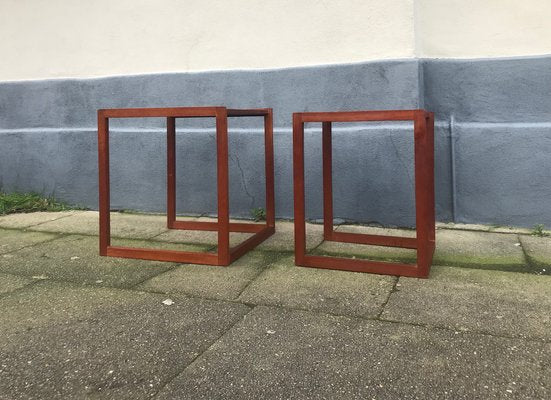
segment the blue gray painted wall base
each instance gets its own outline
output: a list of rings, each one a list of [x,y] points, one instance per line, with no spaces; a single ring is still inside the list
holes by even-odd
[[[292,218],[292,112],[367,109],[407,109],[424,107],[436,112],[436,179],[438,220],[527,226],[551,223],[551,57],[481,60],[404,60],[267,71],[244,71],[151,75],[79,80],[58,80],[0,83],[0,184],[3,191],[33,191],[55,196],[68,202],[97,208],[97,168],[96,109],[122,107],[224,105],[230,107],[273,107],[275,115],[276,204],[278,217]],[[411,124],[386,123],[382,124],[334,124],[334,176],[335,216],[349,220],[400,226],[414,226],[413,175],[413,134]],[[166,143],[163,120],[154,119],[113,122],[111,139],[112,208],[164,212],[166,199],[165,188]],[[214,120],[178,120],[177,128],[178,212],[189,214],[216,214]],[[230,203],[233,216],[248,216],[251,208],[264,206],[264,185],[261,119],[230,120]],[[321,218],[321,126],[307,125],[306,140],[307,210],[310,218]]]

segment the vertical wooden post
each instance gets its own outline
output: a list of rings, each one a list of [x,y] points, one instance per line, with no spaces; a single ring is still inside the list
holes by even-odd
[[[175,117],[168,117],[167,120],[167,226],[169,229],[174,227],[174,223],[176,219],[176,153],[175,149],[176,145],[175,128]]]
[[[331,122],[322,122],[322,147],[323,169],[323,213],[324,235],[324,240],[331,240],[333,233],[333,203],[332,180],[332,127]]]
[[[102,110],[98,110],[98,160],[99,182],[99,239],[100,255],[104,256],[107,255],[107,249],[110,244],[110,193],[109,170],[109,120],[104,115]]]
[[[273,112],[270,108],[264,118],[265,144],[264,143],[265,151],[265,169],[266,217],[266,222],[269,227],[275,227],[275,204],[274,173],[274,160],[273,137]]]
[[[218,210],[218,261],[220,265],[230,265],[230,260],[229,237],[230,232],[229,221],[229,184],[228,161],[228,140],[227,117],[227,112],[225,108],[217,108],[216,113],[216,129],[217,151],[217,188]]]
[[[294,166],[293,170],[294,182],[294,206],[295,250],[295,263],[299,265],[303,263],[306,252],[305,212],[305,199],[304,176],[304,124],[299,113],[293,115],[293,162]]]
[[[417,264],[419,271],[419,276],[428,276],[431,261],[430,246],[429,242],[431,234],[429,224],[432,216],[431,207],[433,200],[431,200],[430,191],[432,175],[430,162],[428,156],[430,149],[428,141],[426,112],[423,110],[416,110],[414,117],[414,136],[415,158],[415,191],[416,213],[417,253]]]

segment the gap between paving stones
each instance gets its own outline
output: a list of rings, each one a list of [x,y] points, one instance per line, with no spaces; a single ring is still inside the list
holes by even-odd
[[[351,324],[355,327],[360,325],[353,321],[358,319],[346,317],[338,319],[332,320],[328,318],[321,318],[315,315],[317,313],[307,312],[303,312],[298,315],[291,313],[286,313],[283,309],[281,312],[277,312],[277,308],[265,307],[259,307],[254,310],[262,310],[254,316],[251,316],[252,320],[247,323],[242,322],[232,328],[230,336],[225,335],[221,340],[223,343],[218,344],[215,349],[210,351],[207,356],[204,354],[200,359],[200,370],[196,363],[191,366],[189,366],[185,369],[186,373],[182,378],[190,378],[190,375],[186,372],[194,368],[195,370],[200,376],[202,379],[207,373],[206,380],[208,381],[195,381],[191,379],[189,389],[198,389],[202,395],[197,397],[206,398],[223,397],[223,391],[215,390],[216,395],[207,390],[202,392],[200,388],[204,388],[204,384],[207,382],[212,382],[212,379],[216,379],[217,374],[223,382],[228,382],[218,387],[219,388],[224,388],[243,381],[233,378],[245,377],[245,380],[250,388],[255,384],[255,370],[247,371],[244,376],[236,371],[238,375],[236,376],[232,374],[232,369],[235,365],[241,371],[249,365],[254,366],[254,361],[255,347],[250,347],[250,345],[260,344],[257,348],[262,360],[266,360],[273,355],[274,351],[279,352],[279,347],[276,347],[278,341],[277,337],[281,335],[288,340],[290,339],[300,346],[300,339],[296,342],[285,332],[291,332],[291,335],[296,338],[303,330],[303,326],[302,321],[307,321],[308,326],[312,326],[312,328],[305,328],[307,341],[309,337],[314,339],[319,336],[316,330],[318,326],[324,327],[329,329],[319,331],[323,334],[325,334],[324,338],[329,338],[329,339],[322,341],[323,349],[335,350],[332,346],[330,336],[330,332],[333,332],[335,326],[339,326],[343,322],[345,333]],[[416,327],[408,330],[401,330],[400,333],[403,336],[409,333],[410,334],[417,332],[427,332],[427,334],[421,334],[424,342],[433,337],[432,335],[438,335],[434,340],[435,344],[441,346],[446,355],[446,343],[452,342],[455,343],[468,344],[473,340],[477,343],[473,345],[475,350],[478,350],[479,345],[484,350],[486,350],[494,344],[498,344],[497,350],[503,350],[505,345],[523,343],[523,348],[529,343],[516,338],[516,343],[504,343],[498,340],[492,341],[488,344],[484,345],[482,337],[470,334],[461,333],[455,334],[446,333],[444,338],[440,336],[437,332],[430,333],[432,330],[422,327]],[[376,340],[382,342],[376,344],[385,349],[387,342],[395,342],[396,349],[401,349],[402,344],[400,338],[400,336],[396,337],[391,336],[394,330],[389,324],[374,323],[369,325],[375,329],[368,329],[375,334],[384,334]],[[464,376],[466,372],[468,373],[470,363],[479,356],[473,357],[471,352],[470,362],[461,364],[463,357],[459,351],[459,355],[457,358],[453,357],[458,349],[456,348],[451,350],[451,353],[447,354],[447,356],[452,356],[452,360],[446,358],[440,361],[444,361],[444,367],[448,366],[447,361],[453,361],[460,364],[463,368],[460,376]],[[276,366],[283,365],[283,371],[288,371],[283,375],[288,377],[288,374],[291,368],[288,368],[297,362],[293,358],[293,356],[298,353],[292,352],[287,357],[288,363],[279,364],[277,361],[273,363],[269,362],[269,367],[276,371]],[[168,388],[170,390],[162,392],[167,397],[161,396],[161,398],[178,398],[178,389],[182,394],[182,387],[186,388],[186,383],[180,379],[180,385],[178,385]],[[369,349],[369,344],[365,345],[365,340],[362,345],[367,346],[362,349],[369,357],[372,349]],[[442,393],[446,386],[446,382],[449,382],[445,374],[442,378],[443,385],[441,385]],[[268,325],[264,325],[264,323],[270,323],[270,330],[272,327],[277,331],[269,332],[264,331],[266,330]],[[304,395],[310,392],[298,392],[299,398],[310,398]],[[460,378],[460,382],[470,385],[469,384],[470,379]],[[378,358],[375,358],[371,361],[376,361],[385,355],[385,351],[383,350],[382,354],[377,355]],[[274,380],[270,379],[264,382],[265,385],[269,385],[273,382],[277,382],[277,379]],[[416,353],[410,353],[410,360],[416,360]],[[342,360],[339,354],[342,350],[341,348],[337,353],[336,357],[337,361]],[[428,388],[424,395],[430,394],[432,387],[424,385]],[[531,348],[536,349],[539,347],[540,343],[532,344]],[[532,370],[537,369],[537,362],[532,362]],[[261,370],[257,372],[265,371],[265,369],[260,367],[266,364],[261,364],[256,367]],[[323,374],[322,375],[318,375],[322,380],[328,376]],[[233,393],[233,398],[241,398],[235,395],[237,392],[230,392],[229,393]],[[392,384],[392,373],[390,376],[388,383]],[[414,340],[411,343],[415,345],[421,343]],[[257,392],[254,397],[247,397],[250,398],[256,398],[260,397]],[[349,373],[345,374],[345,378],[353,376]],[[275,334],[275,335],[267,337],[265,333]],[[297,349],[297,345],[289,347],[291,349]],[[389,371],[386,368],[382,370],[384,374]],[[345,344],[348,341],[341,341],[339,345]],[[479,364],[478,366],[483,373],[484,369]],[[542,371],[536,376],[541,377],[543,376]],[[277,378],[280,376],[276,375],[272,375],[272,378]],[[436,354],[432,354],[431,356],[439,356],[438,351]],[[265,346],[261,345],[267,341],[269,343]],[[453,373],[454,371],[448,369],[448,373]],[[497,371],[501,371],[498,363]],[[494,376],[488,376],[484,379],[492,378]],[[404,340],[411,336],[407,335],[407,337],[403,337]],[[343,382],[346,386],[350,382]],[[351,354],[353,354],[354,350],[350,349]],[[500,380],[503,381],[503,377],[499,376]],[[293,384],[291,384],[290,389],[293,389]],[[317,325],[317,321],[319,321],[321,325]],[[457,335],[459,339],[453,339]],[[235,345],[236,351],[232,351]],[[421,346],[418,350],[424,350]],[[499,351],[495,354],[503,354]],[[377,329],[377,327],[381,327],[384,329]],[[535,384],[539,383],[537,378]],[[499,358],[502,362],[505,359]],[[252,379],[247,380],[247,376]],[[211,396],[206,396],[208,392]],[[187,396],[190,398],[195,398],[192,396]],[[485,340],[491,340],[489,337]],[[249,344],[243,344],[247,341]],[[425,351],[425,357],[428,355]],[[510,358],[514,358],[514,356],[509,356]],[[437,367],[438,363],[433,365]],[[365,371],[365,365],[362,369]],[[336,382],[342,382],[337,379]],[[337,396],[333,394],[332,398]],[[413,347],[414,351],[417,347]],[[474,352],[475,356],[478,352]],[[353,368],[351,372],[355,372]],[[237,386],[237,390],[239,390],[239,386]],[[298,386],[303,389],[305,387]],[[346,323],[347,320],[351,323]],[[432,345],[427,348],[432,348]],[[414,380],[410,383],[413,384]],[[374,337],[375,340],[378,337]],[[509,340],[513,339],[505,338]],[[312,353],[316,355],[318,353]],[[337,370],[337,376],[339,373]],[[332,379],[331,382],[335,382]],[[504,382],[500,382],[502,385]],[[218,364],[219,368],[216,367]],[[251,338],[250,343],[249,338]]]
[[[551,340],[521,336],[523,337],[498,334],[481,330],[463,330],[455,329],[445,326],[432,324],[407,321],[402,321],[383,318],[381,316],[387,304],[395,290],[390,291],[386,303],[382,306],[378,316],[374,317],[369,317],[324,311],[314,310],[298,307],[274,305],[241,301],[237,298],[233,300],[222,300],[216,298],[179,293],[173,293],[169,294],[153,290],[146,291],[135,288],[136,285],[126,288],[104,285],[100,286],[81,284],[71,281],[47,278],[49,279],[38,279],[12,291],[6,293],[0,294],[0,298],[10,295],[16,292],[28,290],[37,285],[45,281],[49,281],[62,284],[67,286],[115,290],[119,291],[128,292],[150,293],[160,295],[202,300],[240,304],[250,307],[251,310],[258,306],[276,308],[293,311],[305,311],[315,314],[349,318],[370,321],[376,321],[393,324],[404,325],[454,332],[455,334],[476,335],[481,335],[507,339],[516,339],[533,342],[546,343],[551,343]],[[395,277],[397,278],[393,287],[394,290],[399,281],[399,277]],[[251,283],[259,277],[263,273],[260,273]],[[12,274],[16,276],[27,277],[22,275]],[[163,271],[160,275],[170,271]]]
[[[285,310],[289,310],[306,311],[314,314],[348,318],[361,320],[376,321],[383,323],[417,327],[432,330],[438,330],[452,332],[457,335],[470,336],[486,336],[507,339],[517,339],[525,342],[546,343],[551,343],[551,340],[539,338],[513,336],[498,334],[481,330],[472,330],[464,331],[446,326],[441,326],[433,324],[387,319],[382,316],[388,304],[395,292],[396,287],[400,280],[399,278],[395,278],[394,283],[384,303],[381,307],[377,317],[370,317],[354,316],[307,309],[297,307],[281,306],[270,304],[269,307]],[[174,294],[174,296],[201,299],[222,302],[238,303],[247,305],[250,309],[242,318],[229,327],[215,340],[199,354],[188,364],[175,373],[170,375],[163,385],[155,394],[154,397],[167,385],[174,379],[195,363],[208,351],[219,342],[240,323],[248,315],[256,308],[256,304],[248,303],[237,300],[227,300],[213,299],[206,297],[181,294]],[[262,253],[267,253],[274,257],[279,257],[281,258],[292,255],[292,251],[285,251],[269,250],[257,250]],[[78,235],[61,233],[56,237],[44,242],[37,243],[30,245],[24,248],[32,247],[51,242],[67,236],[97,236],[95,235]],[[38,280],[13,291],[9,292],[9,294],[20,291],[31,290],[42,281]],[[110,286],[100,286],[103,288],[108,288],[113,290],[136,291],[136,287],[141,283],[137,283],[129,288],[121,288]],[[241,293],[261,276],[265,269],[252,278]],[[50,279],[51,281],[65,283],[75,286],[75,282],[65,281],[57,279]],[[157,276],[165,274],[183,264],[175,264],[169,271],[161,271]],[[525,258],[529,258],[523,245],[520,245]],[[148,290],[148,292],[166,295],[166,293],[161,293]],[[517,234],[515,238],[520,239],[520,235]],[[14,229],[21,231],[27,231],[24,229]],[[154,277],[150,277],[143,280],[146,281]],[[22,249],[12,251],[15,252]],[[91,287],[95,285],[87,285]]]
[[[24,277],[43,276],[52,280],[72,282],[80,285],[105,287],[112,286],[128,287],[175,267],[180,264],[109,257],[100,257],[97,251],[97,238],[77,235],[61,235],[48,243],[41,242],[29,247],[7,254],[0,255],[0,271]],[[125,245],[141,245],[142,241],[125,240]],[[185,245],[185,249],[189,249],[189,245]]]
[[[69,234],[61,233],[63,234],[58,234],[58,236],[49,240],[45,242],[42,242],[27,246],[24,248],[32,247],[52,241],[54,241],[67,236],[73,236],[73,234]],[[264,250],[259,250],[257,251],[270,253],[273,255],[277,254],[283,257],[286,254],[293,254],[290,252],[286,252],[266,249]],[[261,276],[264,271],[261,271],[258,275],[248,282],[243,291]],[[384,311],[385,307],[392,295],[392,292],[390,292],[387,299],[385,304],[382,305],[381,310],[379,313],[381,316]],[[158,274],[153,276],[158,276],[163,274],[169,271],[163,271]],[[175,264],[173,268],[169,269],[171,270],[183,264]],[[519,246],[523,248],[522,249],[526,258],[526,252],[523,246]],[[154,277],[149,277],[142,280],[144,282]],[[196,296],[199,298],[203,298],[208,299],[208,297],[204,297]],[[134,287],[140,284],[140,281],[133,286]],[[251,304],[244,302],[240,301],[240,303],[245,304]],[[519,235],[516,235],[517,240],[520,239]],[[282,306],[282,308],[287,308],[292,309],[289,307]],[[336,315],[348,315],[346,314],[333,314]],[[27,231],[24,229],[15,229],[18,230]],[[15,250],[13,251],[15,252],[23,249]],[[302,310],[304,308],[296,308]],[[78,235],[81,236],[88,236],[86,235]],[[273,306],[272,303],[268,305]],[[215,300],[221,300],[219,299],[212,299]],[[70,280],[65,282],[71,282]],[[102,287],[108,287],[107,285]],[[325,313],[331,315],[331,313]],[[432,326],[431,324],[426,326]],[[503,337],[509,337],[508,335]],[[63,282],[63,280],[58,280]]]
[[[28,245],[18,249],[7,252],[4,254],[10,254],[21,250],[31,248],[43,244],[55,241],[61,239],[65,237],[74,236],[88,236],[86,235],[76,235],[60,233],[55,237],[42,242],[37,243]],[[262,250],[258,250],[256,251],[267,253],[273,257],[276,255],[280,257],[283,257],[288,254],[292,254],[291,252],[285,251],[280,251],[269,249]],[[251,280],[243,290],[243,291],[257,278],[264,272],[262,270],[255,278],[255,279]],[[144,280],[137,283],[135,286],[148,280],[152,278],[144,278]],[[181,265],[187,265],[185,264],[175,264],[173,268],[169,269],[171,270]],[[523,253],[525,258],[530,258],[526,254],[526,252],[523,247]],[[206,251],[209,251],[216,247],[214,244],[213,246],[207,249]],[[163,241],[157,243],[163,244],[168,243]],[[162,272],[154,276],[160,275],[164,272]],[[519,239],[517,235],[517,240]],[[322,244],[320,243],[318,246]]]
[[[43,244],[66,237],[75,236],[94,237],[98,237],[98,235],[82,233],[71,233],[52,231],[40,231],[24,228],[6,228],[0,227],[0,231],[5,230],[10,231],[27,232],[48,233],[56,236],[56,237],[39,242],[6,252],[1,254],[8,254],[27,248]],[[111,235],[111,239],[135,241],[150,241],[155,243],[164,244],[194,245],[205,246],[207,252],[211,252],[217,248],[217,244],[207,245],[205,243],[197,242],[189,242],[167,241],[154,240],[154,238],[131,238]],[[273,250],[262,250],[268,252]]]
[[[234,327],[243,322],[244,319],[253,311],[256,306],[249,306],[250,310],[246,313],[226,330],[206,348],[202,352],[198,354],[185,366],[175,373],[170,376],[155,392],[151,397],[152,399],[156,398],[161,391],[171,382],[181,374],[189,367],[195,363],[198,359],[202,357],[204,353],[208,351],[221,341],[225,335],[232,331]],[[219,299],[214,301],[220,301]]]
[[[409,321],[402,321],[384,318],[383,314],[393,294],[397,292],[397,286],[400,281],[400,277],[394,277],[393,284],[384,302],[380,307],[375,317],[363,316],[346,313],[331,312],[327,310],[316,310],[305,307],[275,304],[259,301],[253,302],[244,300],[239,298],[222,300],[215,298],[186,294],[184,295],[193,298],[200,298],[218,301],[225,301],[239,303],[247,305],[251,307],[260,306],[265,306],[297,311],[304,311],[333,316],[355,318],[366,320],[375,320],[383,322],[431,328],[455,332],[466,333],[479,334],[496,337],[527,340],[535,342],[549,343],[551,340],[527,336],[520,336],[501,334],[484,330],[476,329],[461,330],[460,328],[428,323],[421,323]],[[246,287],[249,287],[257,281],[270,269],[270,264],[254,277],[250,280]],[[168,294],[165,292],[152,291],[162,294]],[[130,290],[141,290],[134,287]],[[276,264],[274,260],[271,265]],[[242,292],[246,291],[245,287]]]
[[[306,312],[314,314],[325,315],[333,317],[341,317],[369,321],[377,321],[383,323],[402,325],[424,328],[431,330],[438,330],[452,332],[458,335],[476,335],[487,336],[506,339],[513,339],[537,343],[551,343],[551,340],[521,336],[523,337],[492,333],[487,331],[454,329],[446,326],[424,323],[405,321],[392,320],[379,317],[367,317],[345,314],[333,313],[325,311],[313,310],[297,307],[261,304],[249,303],[237,300],[223,300],[207,297],[190,295],[178,293],[173,293],[175,298],[184,298],[226,303],[242,304],[250,308],[248,314],[255,308],[259,306],[270,308],[276,308],[284,310]],[[150,293],[165,296],[167,296],[167,293],[152,291],[145,291],[132,288],[125,288],[106,286],[97,287],[89,285],[80,285],[74,282],[50,279],[48,281],[50,281],[73,287],[80,286],[90,288],[106,289],[127,292]],[[16,292],[29,290],[34,286],[47,280],[40,279],[8,293],[9,294]],[[228,332],[227,330],[221,337]],[[236,323],[232,327],[238,324]],[[215,344],[215,341],[211,346]]]
[[[497,334],[485,331],[475,330],[467,330],[467,331],[455,329],[445,326],[413,322],[409,322],[386,319],[379,317],[366,317],[353,315],[334,313],[323,311],[304,309],[306,308],[273,305],[257,304],[244,302],[237,299],[233,300],[223,300],[212,298],[176,293],[174,297],[186,298],[193,299],[240,304],[244,305],[251,308],[243,318],[234,324],[232,328],[242,321],[252,310],[258,306],[277,308],[284,310],[307,312],[314,314],[370,321],[377,321],[383,323],[402,325],[424,328],[430,330],[439,330],[451,332],[457,335],[479,335],[507,339],[514,339],[531,342],[540,343],[551,343],[551,340],[539,338],[525,337]],[[56,279],[47,279],[50,281],[73,287],[81,286],[89,288],[106,289],[127,292],[145,292],[142,290],[138,290],[133,287],[125,288],[106,286],[97,287],[92,285],[79,285],[78,283]],[[30,290],[46,280],[38,279],[37,280],[15,290],[1,295],[0,298],[10,295],[16,292],[22,292]],[[197,360],[202,354],[213,346],[227,333],[231,330],[231,328],[226,331],[206,349],[202,353],[195,357],[193,362]],[[146,291],[149,293],[166,296],[168,294],[154,291]],[[190,364],[181,371],[170,379],[173,379],[187,368]],[[394,292],[395,291],[391,291],[388,296],[387,303]],[[379,313],[384,312],[384,305]],[[399,279],[397,279],[394,286],[399,283]],[[259,278],[260,274],[253,281]]]
[[[49,222],[56,221],[61,219],[66,218],[73,216],[78,215],[79,211],[74,211],[67,215],[63,215],[58,217],[58,218],[51,219],[50,221],[45,221],[34,224],[29,226],[29,227],[38,226]]]
[[[27,245],[24,246],[16,249],[1,253],[0,256],[3,256],[7,254],[11,254],[16,252],[34,247],[43,244],[51,243],[52,242],[58,240],[62,238],[71,235],[59,233],[50,233],[56,237],[53,237],[53,238],[38,242]],[[4,228],[0,228],[0,231],[5,229]]]
[[[132,287],[133,290],[158,293],[169,295],[173,293],[193,297],[234,302],[254,306],[253,302],[237,301],[241,295],[260,275],[280,258],[280,254],[272,252],[251,251],[228,267],[186,264],[180,264],[173,269],[150,278]]]
[[[551,278],[547,276],[538,277],[525,274],[472,270],[444,266],[436,267],[434,281],[400,277],[377,319],[383,321],[439,328],[454,331],[479,333],[491,336],[523,339],[547,343],[551,343],[551,337],[548,333],[551,322],[548,313]]]
[[[458,335],[473,335],[486,336],[505,339],[512,339],[536,343],[551,344],[551,340],[540,338],[521,336],[515,336],[499,334],[487,331],[479,330],[465,330],[455,329],[445,326],[425,323],[409,322],[380,318],[369,319],[369,318],[354,317],[345,315],[333,315],[342,317],[363,319],[368,320],[377,321],[385,323],[401,325],[405,325],[429,329],[430,330],[438,330],[452,332]]]
[[[248,289],[253,282],[257,280],[263,272],[277,261],[277,256],[279,255],[270,254],[270,259],[268,263],[264,266],[264,268],[255,275],[238,293],[235,298],[235,300],[238,300],[241,295]],[[244,302],[241,303],[245,304]]]
[[[147,277],[133,285],[130,287],[134,288],[142,283],[171,271],[176,268],[180,266],[186,264],[175,264],[170,269],[165,271],[161,271],[157,274],[150,277]],[[392,290],[389,294],[385,302],[381,307],[381,309],[377,315],[382,315],[386,305],[396,288],[396,283],[399,281],[395,281]],[[263,274],[267,270],[262,270],[252,279],[250,280],[240,293],[242,293]],[[263,250],[265,251],[258,250],[262,253],[265,252],[270,254],[271,258],[277,255],[280,259],[286,255],[281,252],[271,250]],[[72,235],[66,235],[64,234],[54,238],[47,241],[51,242],[67,236],[74,236]],[[26,248],[37,246],[46,242],[41,242],[31,245],[27,246]],[[219,300],[219,299],[203,296],[198,296],[201,298]],[[54,280],[64,282],[73,282],[60,279],[52,279]],[[28,276],[15,273],[16,274],[11,274],[23,277],[28,277]],[[146,290],[155,293],[165,293],[161,292],[152,290]],[[240,303],[247,304],[253,304],[248,302],[242,302]],[[102,285],[102,287],[114,287],[112,286]],[[337,315],[348,315],[346,314],[334,314]],[[235,298],[239,297],[239,293]],[[18,249],[13,251],[19,251]],[[89,286],[95,286],[94,284]],[[275,260],[271,263],[275,262]]]
[[[396,292],[397,285],[399,281],[400,277],[396,276],[398,277],[393,277],[395,278],[392,286],[385,301],[384,302],[381,306],[380,310],[375,319],[380,320],[382,320],[381,317],[384,311],[386,306],[390,300],[391,297],[394,292]]]
[[[63,298],[53,301],[59,303],[51,309],[55,318],[47,318],[48,323],[45,325],[40,323],[32,328],[46,328],[48,332],[55,331],[57,326],[64,328],[68,327],[64,316],[66,313],[62,306],[68,300],[72,300],[67,302],[70,325],[75,326],[81,323],[91,323],[95,325],[94,321],[96,316],[106,312],[106,305],[107,309],[114,308],[115,310],[119,307],[109,299],[115,299],[120,298],[127,299],[133,299],[132,304],[137,300],[137,305],[132,306],[128,311],[136,310],[139,315],[141,308],[143,308],[138,305],[145,301],[146,308],[150,308],[147,304],[154,305],[148,302],[152,300],[157,307],[161,307],[164,311],[166,306],[160,304],[163,297],[155,294],[145,293],[146,297],[141,296],[134,291],[115,288],[83,288],[78,285],[44,281],[40,283],[43,287],[35,288],[40,285],[34,285],[34,287],[25,289],[28,293],[11,293],[15,298],[8,300],[8,304],[15,305],[20,304],[18,299],[33,299],[32,294],[34,289],[34,296],[57,292]],[[229,302],[211,301],[209,306],[206,300],[196,299],[194,300],[184,296],[175,297],[176,303],[182,303],[174,307],[177,311],[179,306],[195,309],[194,304],[201,306],[207,303],[206,310],[213,310],[220,309],[235,310],[237,318],[229,317],[234,320],[228,324],[224,322],[218,326],[217,332],[195,351],[190,360],[194,359],[208,349],[235,324],[251,311],[250,307],[241,305],[231,306]],[[97,307],[93,305],[87,305],[85,300],[83,310],[79,304],[81,297],[79,290],[85,290],[84,297],[88,296],[99,301],[99,310],[100,314],[96,314]],[[171,306],[165,309],[176,318],[177,316]],[[165,368],[169,373],[161,376],[172,378],[172,374],[170,368]],[[27,312],[32,305],[29,301],[26,301]],[[168,325],[174,326],[179,323],[177,318],[175,321]],[[64,296],[68,289],[71,294],[66,299]],[[48,303],[42,303],[41,307],[48,309]],[[130,304],[124,301],[122,306],[126,307]],[[12,330],[7,333],[16,334],[17,330]],[[184,367],[190,362],[188,359],[182,367]],[[25,324],[20,326],[17,329],[25,328]],[[147,332],[144,337],[147,344]],[[201,329],[199,324],[197,330]],[[210,322],[217,321],[211,319]],[[27,328],[25,332],[30,331]]]
[[[93,237],[97,237],[97,235],[56,232],[31,231],[29,232],[49,233],[56,236],[55,237],[39,242],[27,245],[16,249],[1,253],[1,255],[9,254],[17,252],[21,250],[27,249],[41,245],[53,242],[64,238],[76,236]],[[210,252],[216,249],[217,245],[205,245],[204,243],[182,242],[174,242],[160,241],[149,239],[131,239],[124,237],[118,237],[112,236],[112,239],[115,239],[131,241],[150,241],[155,243],[164,244],[193,245],[201,246],[205,246],[205,252]],[[0,228],[0,231],[5,230],[12,230],[24,232],[30,231],[26,229],[19,229],[13,228],[9,229],[5,228]],[[180,263],[169,263],[171,264],[180,265],[185,265]]]
[[[529,266],[533,271],[525,271],[517,264],[509,266],[502,263],[492,264],[487,264],[483,267],[487,269],[510,270],[516,270],[520,272],[539,272],[540,265],[534,262],[534,258],[526,255],[526,250],[521,241],[520,250],[525,254],[524,258],[525,264]],[[465,259],[461,261],[449,259],[447,263],[446,256],[439,260],[435,260],[435,264],[458,266],[468,268],[480,268],[479,263],[476,262],[476,258],[472,260]],[[76,218],[86,212],[87,218],[96,218],[96,212],[92,211],[77,211],[67,215],[63,215],[58,218],[40,222],[27,228],[27,230],[34,231],[33,227],[37,227],[58,220],[72,217]],[[155,232],[150,235],[142,235],[142,239],[158,242],[178,243],[177,241],[167,240],[158,241],[154,239],[172,230],[164,229],[160,232]],[[132,216],[141,217],[162,217],[162,215],[120,213],[121,218],[132,218]],[[385,260],[392,260],[396,257],[384,253],[377,257],[377,251],[373,251],[373,257],[366,256],[366,258]],[[325,243],[321,240],[312,250],[331,255],[339,255],[332,251],[320,251],[320,247]],[[190,244],[206,244],[199,241],[192,240],[181,241],[179,242]],[[466,229],[449,229],[448,227],[440,228],[441,231],[466,231]],[[496,232],[488,228],[485,232],[491,232],[491,234],[499,233],[512,236],[510,232]],[[61,230],[54,229],[47,231],[62,234],[78,234],[65,232]],[[93,234],[82,232],[78,232],[79,235],[86,236],[97,236],[97,234]],[[113,236],[114,239],[128,238],[128,236],[120,236],[115,233]],[[338,225],[335,230],[341,230],[349,225]],[[480,233],[482,229],[472,229],[471,231]],[[519,237],[520,233],[516,233],[516,241],[520,242]],[[43,233],[44,229],[35,229]],[[361,228],[365,226],[359,225],[353,225]],[[284,224],[287,221],[277,221]],[[259,250],[269,250],[261,247]],[[193,216],[188,218],[201,218]],[[336,243],[334,242],[324,242],[327,243]],[[213,247],[217,246],[213,243]]]
[[[520,246],[519,246],[523,254],[524,259],[527,265],[528,265],[534,268],[537,268],[538,266],[536,262],[530,258],[520,237],[522,235],[518,234],[517,235],[517,240],[519,244],[520,242]]]
[[[5,229],[25,229],[32,226],[36,226],[68,217],[75,215],[83,211],[77,210],[71,211],[49,212],[41,212],[21,213],[1,215],[0,218],[0,228]],[[38,217],[45,217],[33,222],[28,222],[21,225],[23,221],[15,221],[18,219],[35,219]],[[11,227],[9,221],[12,221]],[[18,226],[12,226],[14,225],[20,225]],[[8,224],[5,222],[8,221]]]
[[[23,285],[12,290],[7,291],[0,293],[0,300],[4,297],[8,296],[28,288],[37,284],[42,281],[42,279],[38,279],[28,278],[29,277],[14,274],[8,274],[11,275],[20,278],[27,278],[31,281]]]
[[[529,228],[525,228],[502,226],[492,226],[472,224],[450,223],[436,222],[437,230],[460,231],[490,233],[508,235],[515,234],[525,236],[532,236],[532,232]],[[56,218],[31,224],[24,228],[0,227],[3,229],[13,229],[20,230],[42,225],[51,222],[85,213],[98,213],[97,211],[91,210],[66,210],[58,213],[63,214]],[[126,212],[119,212],[111,209],[111,213],[118,216],[133,216],[156,217],[165,217],[165,214],[159,213],[149,213],[136,211]],[[335,230],[339,230],[343,227],[351,226],[381,228],[377,225],[347,223],[335,225]],[[188,218],[192,219],[207,218],[216,218],[216,216],[204,214],[198,215],[177,215],[177,218]],[[31,213],[9,214],[1,217],[10,217],[18,215],[24,215],[39,214],[43,212]],[[277,222],[286,223],[293,223],[293,220],[287,219],[278,219]],[[245,218],[231,218],[237,221],[252,222],[252,220]],[[414,229],[406,228],[391,228],[399,230],[414,231]],[[312,225],[323,225],[317,222],[306,221]],[[159,236],[165,232],[153,235],[152,237]],[[47,212],[50,214],[55,214],[58,212]],[[551,230],[547,230],[546,233],[551,233]]]

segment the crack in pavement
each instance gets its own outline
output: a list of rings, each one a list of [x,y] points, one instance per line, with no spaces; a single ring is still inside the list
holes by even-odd
[[[249,311],[245,313],[230,326],[217,338],[212,341],[212,343],[201,352],[196,355],[189,363],[171,376],[155,391],[151,397],[152,399],[157,397],[163,389],[171,383],[175,379],[187,369],[195,363],[198,359],[212,348],[227,334],[236,326],[244,320],[257,306],[252,306]]]

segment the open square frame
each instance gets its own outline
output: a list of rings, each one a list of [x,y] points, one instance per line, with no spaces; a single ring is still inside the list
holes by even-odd
[[[424,278],[428,277],[435,248],[435,207],[434,184],[434,113],[421,110],[326,112],[293,113],[294,208],[295,240],[295,264],[301,266]],[[338,232],[334,231],[333,226],[332,159],[332,122],[366,122],[369,121],[413,121],[414,127],[415,206],[416,212],[416,238]],[[306,248],[304,162],[304,123],[322,123],[323,189],[324,240],[331,241],[416,249],[417,264],[407,264],[306,254]]]
[[[186,263],[227,266],[275,233],[274,167],[273,138],[273,112],[270,108],[254,109],[228,109],[224,107],[175,107],[173,108],[144,108],[106,109],[98,110],[98,151],[99,173],[99,241],[100,255],[118,257]],[[197,252],[144,248],[112,246],[110,238],[110,192],[109,169],[109,118],[146,118],[159,117],[167,119],[167,228],[178,229],[218,231],[218,248],[216,253]],[[202,118],[212,117],[216,119],[217,165],[217,201],[218,213],[217,222],[189,221],[176,221],[176,118]],[[232,223],[229,219],[229,182],[228,159],[228,117],[264,117],[264,142],[266,189],[266,223]],[[230,232],[255,233],[239,245],[230,248]]]

